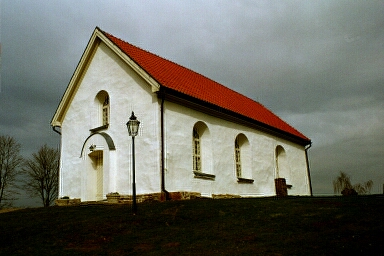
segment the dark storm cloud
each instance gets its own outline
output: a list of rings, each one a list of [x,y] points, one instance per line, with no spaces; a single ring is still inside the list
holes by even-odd
[[[12,135],[21,142],[25,154],[29,154],[45,143],[55,146],[59,143],[59,136],[51,130],[49,123],[93,31],[96,26],[138,46],[190,68],[262,103],[313,140],[313,146],[310,150],[310,158],[314,192],[318,194],[332,193],[332,180],[340,170],[348,172],[356,182],[372,179],[377,186],[384,183],[382,154],[384,107],[384,1],[161,1],[14,1],[6,0],[1,3],[1,29],[2,59],[0,105],[0,133]]]

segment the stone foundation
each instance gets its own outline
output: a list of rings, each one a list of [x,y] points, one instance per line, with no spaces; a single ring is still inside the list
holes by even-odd
[[[241,196],[240,195],[224,194],[212,194],[212,198],[215,199],[230,199],[237,198],[241,198]]]
[[[73,199],[56,199],[55,201],[55,205],[60,206],[71,206],[80,205],[81,201],[79,198],[75,198]]]
[[[137,195],[135,200],[139,203],[150,201],[155,201],[176,200],[189,200],[194,199],[201,198],[201,193],[193,192],[188,192],[183,191],[179,192],[168,192],[168,196],[165,192],[160,193],[156,193]],[[131,203],[132,201],[132,195],[117,195],[111,196],[107,195],[107,202],[110,203]]]
[[[141,203],[149,201],[162,201],[161,198],[162,198],[161,193],[154,193],[152,194],[146,194],[136,195],[136,201],[137,203]],[[132,195],[120,195],[120,198],[118,199],[118,203],[127,203],[131,204],[132,202]]]
[[[180,200],[190,200],[195,199],[202,198],[201,193],[193,192],[180,191],[176,192],[168,192],[167,194],[163,192],[157,193],[146,194],[136,195],[136,202],[140,203],[152,201]],[[79,199],[57,199],[55,202],[57,206],[73,206],[83,204],[132,204],[132,195],[121,195],[116,192],[112,193],[106,194],[107,200],[98,201],[92,202],[83,202]],[[229,195],[211,195],[215,198],[235,198],[241,196]]]
[[[172,200],[188,200],[201,198],[201,193],[193,192],[188,192],[182,191],[180,192],[169,192],[169,199]]]
[[[118,203],[120,199],[120,197],[121,197],[119,193],[115,192],[116,193],[110,193],[106,195],[107,199],[107,202],[110,203]]]

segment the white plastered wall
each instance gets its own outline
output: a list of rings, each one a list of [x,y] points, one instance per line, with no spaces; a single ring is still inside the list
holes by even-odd
[[[246,197],[251,196],[272,196],[276,194],[274,180],[276,176],[276,161],[275,150],[277,145],[282,146],[286,153],[286,159],[289,165],[289,172],[285,173],[287,181],[293,187],[287,191],[289,195],[310,195],[304,147],[293,143],[232,122],[220,119],[167,101],[165,105],[166,157],[166,190],[171,191],[183,191],[200,192],[207,197],[213,194],[234,194]],[[195,178],[192,169],[192,129],[196,122],[204,122],[209,129],[212,154],[206,154],[201,157],[210,158],[202,161],[210,163],[209,169],[202,165],[202,172],[216,175],[214,180]],[[234,154],[234,143],[236,136],[241,133],[245,135],[249,143],[249,148],[251,163],[243,164],[244,168],[251,168],[251,170],[244,170],[245,178],[254,179],[254,184],[237,183]]]
[[[104,173],[103,188],[104,198],[107,193],[116,192],[123,194],[132,194],[132,141],[127,132],[126,124],[133,110],[141,123],[139,133],[135,140],[136,184],[138,194],[159,192],[160,188],[159,131],[159,105],[156,95],[151,91],[151,87],[105,45],[101,43],[94,54],[88,67],[85,71],[77,91],[68,109],[62,124],[62,144],[61,157],[60,196],[67,196],[84,200],[88,199],[86,188],[88,182],[86,172],[89,164],[87,160],[92,141],[97,140],[96,146],[104,147],[103,151]],[[99,135],[93,135],[84,146],[86,140],[91,134],[90,129],[96,128],[98,123],[98,109],[95,105],[95,97],[100,90],[106,91],[110,98],[110,123],[108,128],[100,131],[109,135],[114,142],[115,150],[106,150],[107,145],[103,137]],[[83,156],[80,156],[83,145],[84,149]]]

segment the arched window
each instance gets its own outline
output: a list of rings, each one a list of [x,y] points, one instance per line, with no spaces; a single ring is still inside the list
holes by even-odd
[[[109,126],[110,120],[110,98],[107,92],[103,90],[97,94],[95,99],[97,115],[96,122],[96,127],[101,128],[106,128]]]
[[[200,136],[198,131],[196,127],[194,127],[193,132],[193,170],[196,171],[201,172],[201,149]]]
[[[239,183],[253,183],[254,181],[252,178],[252,162],[250,144],[247,138],[244,134],[238,134],[235,139],[234,147],[235,151],[235,162],[236,176]]]
[[[109,123],[109,106],[110,108],[109,101],[109,95],[106,95],[104,98],[104,100],[102,108],[102,123],[103,127],[104,125],[108,125]]]
[[[235,154],[236,170],[236,176],[239,177],[237,178],[242,177],[241,168],[241,153],[240,149],[238,135],[235,140]]]
[[[212,154],[210,134],[209,130],[207,126],[204,122],[199,121],[194,125],[192,133],[193,163],[193,172],[196,178],[215,180],[215,175],[213,175],[212,162],[212,158],[213,158]]]

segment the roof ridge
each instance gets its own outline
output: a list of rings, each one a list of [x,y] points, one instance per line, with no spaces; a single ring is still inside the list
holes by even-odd
[[[107,32],[102,30],[99,28],[100,31],[104,33],[104,34],[117,39],[131,46],[136,48],[149,54],[165,60],[166,61],[173,63],[173,64],[178,66],[205,78],[235,93],[241,96],[257,103],[266,108],[265,105],[243,94],[238,92],[231,88],[210,78],[205,75],[193,70],[190,68],[186,67],[171,60],[149,51],[126,41]]]
[[[161,58],[165,60],[173,63],[174,64],[187,69],[196,73],[198,73],[194,71],[177,63],[176,62],[163,57],[150,51],[135,45],[126,41],[125,40],[115,36],[107,32],[102,30],[99,28],[100,31],[104,34],[110,37],[112,37],[121,41],[125,43],[130,45],[130,46],[134,47],[151,55],[153,55],[159,58]],[[198,75],[205,76],[201,74],[200,74]],[[206,77],[207,78],[209,79],[210,78]]]
[[[124,40],[100,29],[99,28],[100,31],[104,33],[104,34],[117,39],[129,45],[147,53],[153,55],[157,57],[165,60],[181,67],[188,70],[189,71],[197,74],[198,75],[203,77],[232,91],[237,94],[239,94],[262,105],[262,104],[245,95],[238,92],[233,89],[218,82],[210,78],[205,75],[193,70],[192,69],[177,63],[177,62],[161,56],[150,51],[135,45]]]

